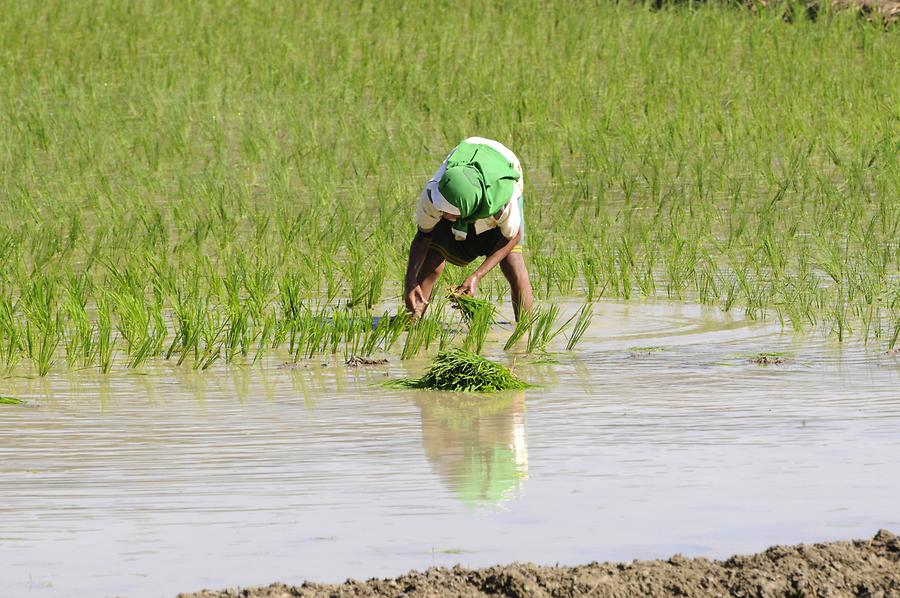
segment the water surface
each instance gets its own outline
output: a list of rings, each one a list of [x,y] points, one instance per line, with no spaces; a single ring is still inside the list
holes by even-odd
[[[0,379],[0,393],[28,400],[28,406],[0,406],[0,596],[162,596],[209,587],[391,576],[437,564],[479,566],[518,560],[548,564],[663,557],[675,552],[714,557],[759,550],[769,545],[871,536],[879,528],[900,529],[900,357],[851,343],[781,334],[779,327],[706,308],[662,303],[602,303],[577,353],[560,353],[544,360],[502,354],[503,329],[487,347],[487,355],[509,363],[538,388],[486,398],[386,389],[380,381],[421,372],[424,360],[352,369],[328,358],[281,369],[278,355],[255,368],[223,367],[202,373],[161,362],[138,372],[52,372],[46,379]],[[783,365],[759,366],[748,358],[759,352],[785,352]]]

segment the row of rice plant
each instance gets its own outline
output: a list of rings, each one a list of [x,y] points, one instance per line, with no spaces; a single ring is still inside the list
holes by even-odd
[[[543,325],[558,298],[663,297],[741,310],[753,318],[778,318],[787,328],[895,347],[900,333],[900,93],[898,32],[840,12],[787,23],[777,11],[750,12],[714,3],[654,10],[630,4],[464,2],[449,8],[438,2],[333,4],[240,2],[127,4],[106,0],[88,4],[53,1],[9,5],[0,24],[0,359],[5,369],[31,361],[42,375],[55,363],[107,371],[121,360],[132,368],[161,357],[202,369],[219,362],[252,362],[273,347],[285,347],[296,360],[315,354],[437,351],[455,342],[476,350],[484,345],[483,322],[454,337],[437,312],[410,328],[374,318],[398,304],[417,192],[450,147],[471,133],[499,139],[521,155],[526,169],[527,259],[536,293],[543,305],[520,335],[536,351],[553,339],[559,324]],[[506,282],[495,272],[480,284],[480,294],[493,301],[507,297]],[[448,268],[450,282],[463,280],[466,271]]]
[[[249,300],[213,306],[205,300],[179,293],[169,299],[174,306],[171,319],[163,315],[162,301],[145,303],[142,296],[116,292],[105,295],[98,304],[95,318],[88,314],[84,303],[69,295],[60,303],[50,296],[30,296],[28,304],[20,307],[29,317],[15,318],[19,305],[6,296],[0,302],[0,369],[12,370],[24,356],[43,377],[63,354],[68,368],[95,368],[102,373],[110,372],[114,359],[124,367],[137,368],[155,357],[204,371],[217,362],[255,365],[265,350],[279,349],[294,361],[327,355],[339,355],[345,360],[399,350],[400,359],[409,359],[433,351],[443,351],[459,340],[466,349],[480,354],[494,320],[494,307],[489,302],[469,319],[447,317],[441,303],[415,322],[406,313],[374,315],[370,310],[346,304],[314,304],[296,300],[286,291],[255,308]],[[553,305],[547,312],[538,307],[519,322],[503,349],[532,353],[549,351],[549,341],[570,329],[576,321],[565,349],[571,351],[583,335],[593,312],[593,304],[586,304],[573,317],[559,325],[559,309]]]

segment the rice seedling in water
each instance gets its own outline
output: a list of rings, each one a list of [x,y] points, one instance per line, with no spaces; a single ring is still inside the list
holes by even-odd
[[[480,313],[483,320],[485,314],[489,314],[493,319],[494,310],[494,306],[490,301],[477,297],[465,294],[456,293],[452,291],[448,293],[448,299],[453,307],[459,311],[464,322],[470,323],[475,316]]]
[[[408,359],[415,356],[423,349],[427,350],[436,338],[440,337],[447,325],[444,321],[444,315],[443,304],[439,303],[423,317],[412,322],[408,328],[407,335],[401,354],[401,359]]]
[[[354,356],[361,352],[363,357],[368,357],[372,355],[379,343],[384,341],[390,330],[391,318],[388,312],[384,312],[378,319],[377,324],[374,323],[365,334],[362,340],[362,347],[360,352],[355,348],[347,358]]]
[[[404,360],[412,358],[418,354],[424,342],[424,338],[430,326],[429,322],[423,318],[421,318],[411,324],[408,330],[403,347],[401,351],[401,359]]]
[[[571,318],[554,331],[553,327],[559,315],[559,306],[552,305],[545,310],[538,308],[534,308],[535,314],[534,322],[529,331],[529,335],[527,343],[527,353],[545,352],[551,341],[565,329],[572,320]]]
[[[15,308],[9,297],[2,297],[0,300],[0,351],[0,358],[7,368],[10,369],[14,367],[20,357],[22,350],[22,343],[19,325],[14,318]]]
[[[585,333],[591,322],[593,315],[593,304],[587,303],[578,311],[572,333],[567,341],[566,351],[572,351]]]
[[[203,324],[200,328],[200,337],[202,340],[203,349],[195,359],[192,367],[195,369],[206,370],[220,357],[222,349],[222,341],[227,325],[217,313],[212,312],[203,319]]]
[[[528,312],[522,313],[517,321],[513,331],[504,346],[504,350],[508,351],[531,330],[537,318],[540,314],[540,310],[534,309]]]
[[[409,329],[413,322],[409,314],[404,311],[390,318],[389,325],[384,336],[384,351],[389,352],[399,339],[403,332]]]
[[[29,351],[38,369],[38,375],[42,377],[47,375],[54,362],[53,357],[61,341],[60,320],[47,322],[40,326],[32,327],[31,323],[26,323],[26,343],[29,347]]]
[[[476,130],[488,130],[529,162],[528,194],[554,200],[527,202],[529,245],[540,250],[525,254],[536,293],[553,302],[559,294],[628,299],[636,293],[715,305],[760,319],[774,312],[792,329],[817,327],[843,341],[854,335],[896,345],[900,313],[892,304],[900,265],[900,217],[896,114],[887,109],[900,94],[893,29],[833,16],[802,25],[709,2],[656,11],[616,3],[544,7],[553,18],[469,20],[465,10],[447,14],[447,26],[465,33],[449,41],[422,35],[430,7],[421,4],[372,14],[348,13],[329,3],[289,5],[272,24],[244,18],[254,2],[212,14],[192,4],[163,0],[155,10],[104,0],[88,4],[53,1],[12,5],[0,23],[0,48],[17,66],[3,80],[10,99],[0,111],[0,155],[5,176],[0,207],[0,359],[7,370],[26,358],[45,370],[63,355],[71,368],[90,363],[108,371],[117,337],[131,367],[148,362],[166,342],[165,357],[209,364],[217,351],[228,363],[283,346],[299,357],[360,347],[390,351],[406,328],[391,325],[371,337],[348,318],[334,318],[320,331],[301,313],[307,304],[338,310],[342,299],[365,311],[398,292],[408,246],[409,214],[419,187],[447,147]],[[432,85],[428,73],[453,64],[451,77],[481,89],[505,80],[521,100],[446,120],[468,91],[448,84],[424,104],[414,90]],[[169,47],[170,61],[152,61],[83,23],[96,12],[134,24],[133,47]],[[498,21],[517,35],[495,35],[498,51],[518,65],[511,79],[466,60],[473,41],[492,34]],[[551,25],[566,46],[596,48],[597,60],[585,62],[568,52],[532,53],[532,40],[548,38]],[[394,61],[396,37],[376,34],[388,30],[414,41],[416,61]],[[495,270],[482,282],[483,297],[505,296],[506,283]],[[220,41],[249,36],[259,40],[260,52],[245,57],[238,46]],[[170,23],[210,33],[202,39],[171,35]],[[446,326],[433,339],[442,349],[457,340]],[[210,100],[200,90],[252,89]],[[203,332],[215,320],[228,323],[221,335]],[[485,16],[500,16],[501,5],[481,4]],[[303,40],[290,52],[278,51],[285,39]],[[323,115],[319,107],[339,103],[347,109]],[[604,81],[602,86],[571,86],[573,80]],[[101,325],[97,320],[104,297],[111,298]],[[734,47],[734,52],[706,52],[707,47]],[[398,148],[385,164],[383,147]],[[646,109],[633,111],[635,93]],[[470,328],[468,347],[480,345]],[[447,266],[450,277],[466,271]]]
[[[481,305],[477,306],[467,322],[468,326],[468,331],[463,342],[463,348],[480,354],[486,337],[494,322],[495,307],[489,303],[486,305]]]
[[[109,372],[112,364],[112,356],[114,348],[114,340],[112,336],[111,309],[107,300],[102,299],[98,304],[97,313],[98,313],[97,332],[97,351],[99,371],[104,374]]]
[[[263,352],[267,348],[273,333],[273,329],[275,325],[275,321],[274,316],[266,316],[264,319],[262,328],[259,332],[256,350],[253,357],[252,364],[255,365],[258,361]]]
[[[897,344],[900,339],[900,322],[897,322],[894,328],[892,335],[888,344],[889,350],[894,351]]]
[[[397,380],[390,385],[407,388],[440,390],[462,392],[495,392],[530,387],[504,366],[490,361],[472,352],[457,348],[441,352],[435,357],[425,374],[421,378]]]

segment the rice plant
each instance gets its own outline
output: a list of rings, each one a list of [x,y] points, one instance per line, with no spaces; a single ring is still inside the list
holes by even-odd
[[[552,305],[547,309],[537,308],[534,309],[535,313],[534,322],[529,331],[527,343],[527,353],[546,352],[547,348],[552,340],[563,331],[571,319],[555,330],[553,328],[559,316],[559,306]]]
[[[472,304],[466,309],[471,309],[467,321],[466,321],[468,329],[463,341],[463,348],[480,354],[487,335],[495,322],[495,309],[494,305],[488,302],[482,302],[480,303]]]
[[[573,351],[576,346],[588,328],[593,317],[593,305],[590,303],[585,303],[579,310],[576,315],[575,323],[571,334],[569,337],[566,348],[567,351]]]
[[[495,392],[507,390],[527,388],[529,386],[504,366],[490,361],[475,353],[458,348],[439,353],[433,360],[425,374],[421,378],[393,381],[392,385],[408,388],[464,392]]]
[[[469,325],[476,316],[485,319],[488,315],[493,319],[494,305],[488,300],[465,294],[457,293],[452,291],[448,293],[448,299],[454,309],[458,310],[463,321]]]
[[[533,327],[537,318],[541,313],[538,309],[534,309],[521,315],[515,325],[514,329],[504,345],[504,350],[508,351],[517,343],[528,334]]]
[[[460,340],[449,326],[408,330],[402,318],[366,330],[352,313],[393,312],[400,296],[416,195],[448,148],[469,134],[487,134],[511,146],[527,163],[528,265],[536,295],[544,300],[654,297],[719,306],[758,319],[778,317],[786,328],[896,346],[900,310],[895,303],[900,272],[900,136],[896,124],[896,29],[846,15],[824,14],[814,23],[786,22],[762,10],[752,13],[728,3],[689,3],[651,12],[638,4],[525,2],[512,16],[501,2],[479,2],[480,20],[471,21],[467,4],[442,16],[446,29],[464,32],[450,40],[430,35],[431,5],[387,2],[382,11],[347,11],[333,3],[297,3],[278,7],[278,19],[247,18],[275,10],[254,0],[209,10],[171,0],[135,6],[109,0],[87,3],[53,1],[10,4],[0,22],[0,91],[5,99],[0,114],[0,359],[6,371],[31,362],[44,374],[57,364],[110,371],[118,354],[125,367],[139,367],[159,357],[200,368],[259,360],[271,349],[286,349],[297,360],[325,353],[426,352],[461,344],[479,351],[484,341],[477,326]],[[529,351],[540,351],[559,330],[544,311],[514,329],[508,348],[532,329]],[[472,47],[488,37],[505,61],[484,65],[469,60]],[[509,292],[496,270],[479,284],[489,302]],[[564,48],[592,48],[589,59],[574,52],[533,52],[547,38]],[[85,28],[98,15],[129,28]],[[455,298],[467,323],[476,312],[469,299]],[[448,265],[446,277],[460,280],[471,270]],[[254,39],[254,52],[247,54],[239,39]],[[577,317],[568,344],[579,337]]]

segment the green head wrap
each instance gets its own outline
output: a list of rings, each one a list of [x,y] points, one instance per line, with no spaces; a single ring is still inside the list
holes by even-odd
[[[484,181],[479,171],[470,164],[459,164],[447,168],[438,185],[438,189],[443,197],[460,211],[459,218],[466,219],[475,212],[484,197],[485,189]]]
[[[488,146],[463,142],[448,156],[447,167],[438,184],[438,190],[448,202],[459,209],[460,214],[454,223],[453,228],[458,238],[465,238],[468,225],[479,219],[494,215],[500,211],[512,198],[515,182],[521,177],[511,163],[499,152]]]

